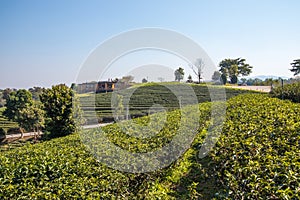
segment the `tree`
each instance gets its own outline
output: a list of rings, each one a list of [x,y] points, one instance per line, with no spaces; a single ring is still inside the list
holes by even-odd
[[[181,82],[179,81],[182,80],[184,76],[184,69],[180,67],[176,70],[175,71],[174,73],[175,77],[175,81]]]
[[[198,83],[200,83],[201,82],[203,70],[205,66],[205,64],[203,60],[204,59],[198,58],[200,59],[197,59],[195,63],[193,64],[195,65],[190,65],[193,71],[197,77],[198,79]]]
[[[24,128],[27,130],[33,131],[39,134],[42,127],[44,127],[44,114],[45,114],[44,110],[41,109],[42,106],[41,106],[40,102],[34,102],[32,105],[27,107],[20,110],[21,115],[22,115],[25,122],[23,125],[23,129]]]
[[[42,92],[44,89],[45,88],[37,87],[32,87],[34,88],[30,88],[29,91],[32,95],[33,100],[39,100],[39,97]]]
[[[3,114],[9,119],[18,123],[21,128],[21,137],[23,137],[23,132],[22,128],[27,128],[29,123],[24,112],[25,110],[29,110],[33,105],[33,103],[32,96],[30,92],[24,89],[21,89],[16,92],[11,92],[8,96],[6,102],[6,109]]]
[[[74,91],[77,91],[78,87],[76,83],[71,83],[71,84],[70,88]]]
[[[64,136],[72,133],[80,129],[80,125],[82,122],[81,117],[82,119],[79,103],[75,97],[75,92],[64,84],[60,84],[52,87],[53,88],[44,90],[42,94],[40,95],[40,99],[44,107],[46,116],[46,130],[50,132],[51,136],[55,137]]]
[[[13,91],[13,90],[9,88],[5,88],[7,89],[4,89],[2,95],[3,93],[3,99],[7,100],[9,97],[10,93],[14,92]]]
[[[224,74],[222,74],[220,78],[220,79],[223,85],[224,83],[224,86],[227,82],[227,76]]]
[[[298,75],[299,73],[300,75],[300,59],[295,59],[297,60],[293,60],[292,64],[291,62],[292,67],[293,68],[289,70],[294,73],[294,76]]]
[[[212,76],[212,80],[215,81],[220,81],[221,73],[219,71],[215,71],[213,75]]]
[[[149,81],[145,78],[143,78],[142,81],[142,83],[147,83]]]
[[[246,78],[241,78],[242,84],[245,84],[247,80]]]
[[[220,69],[219,71],[227,77],[229,77],[231,81],[232,85],[233,84],[237,83],[238,79],[237,77],[240,75],[244,76],[248,76],[252,71],[252,69],[253,67],[248,64],[245,63],[246,60],[241,58],[236,58],[238,59],[225,59],[221,61],[219,65]]]
[[[193,83],[192,76],[190,74],[187,79],[187,83]]]

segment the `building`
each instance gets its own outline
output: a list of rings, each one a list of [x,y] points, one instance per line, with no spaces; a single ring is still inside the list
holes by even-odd
[[[97,93],[107,92],[111,92],[114,91],[115,87],[115,82],[109,81],[100,81],[97,83],[97,87],[95,91]]]
[[[116,89],[124,89],[128,87],[128,84],[124,84],[126,83],[120,81],[118,82],[110,80],[108,81],[103,81],[95,82],[97,81],[82,83],[77,85],[77,90],[76,90],[79,94],[86,93],[91,93],[89,92],[95,93],[99,93],[112,92]]]
[[[94,82],[90,82],[82,83],[77,85],[77,89],[76,91],[81,94],[81,93],[85,93],[94,92],[97,90],[97,86],[98,86],[96,81],[92,81]]]

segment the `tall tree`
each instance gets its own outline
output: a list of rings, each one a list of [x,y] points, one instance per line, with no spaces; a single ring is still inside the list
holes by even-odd
[[[295,60],[291,63],[292,67],[293,68],[289,70],[294,73],[294,76],[298,75],[299,73],[300,75],[300,59],[297,59]]]
[[[190,65],[193,71],[197,77],[198,79],[198,83],[200,83],[201,82],[203,70],[205,66],[205,64],[203,60],[204,59],[198,58],[200,59],[197,59],[195,63],[193,64],[195,65]]]
[[[179,81],[182,80],[184,76],[185,72],[184,74],[184,69],[180,67],[176,70],[175,71],[174,73],[175,77],[175,81],[181,82]]]
[[[73,90],[64,84],[53,86],[51,87],[53,88],[44,90],[42,94],[40,95],[40,99],[43,104],[45,110],[46,116],[46,128],[51,134],[54,137],[64,136],[72,133],[78,130],[80,126],[81,118],[80,110],[78,104],[79,104],[74,97],[75,94]]]
[[[16,92],[11,92],[8,96],[6,102],[6,109],[3,114],[9,119],[18,123],[21,128],[21,137],[23,137],[23,132],[22,128],[27,128],[28,126],[28,122],[26,116],[26,114],[24,114],[24,110],[26,110],[30,109],[33,105],[33,101],[32,96],[30,92],[24,89],[21,89]]]
[[[246,63],[244,62],[247,60],[240,58],[236,58],[238,59],[225,59],[221,61],[219,65],[220,69],[219,71],[223,74],[230,78],[231,82],[231,83],[235,84],[239,80],[236,78],[240,75],[244,76],[248,76],[252,71],[252,69],[253,67]]]

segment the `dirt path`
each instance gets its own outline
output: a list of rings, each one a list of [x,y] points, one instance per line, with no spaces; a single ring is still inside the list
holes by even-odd
[[[8,134],[10,135],[6,135],[6,139],[19,138],[21,138],[21,134]],[[23,137],[27,137],[36,136],[34,135],[38,136],[37,132],[30,132],[26,133],[23,133]],[[42,135],[43,134],[41,131],[39,135]]]
[[[99,124],[87,125],[83,126],[82,125],[83,129],[88,129],[100,127],[103,127],[107,125],[111,124],[113,123],[101,123],[103,124]],[[21,138],[21,134],[20,133],[18,134],[10,134],[6,135],[6,139],[10,139]],[[38,134],[35,132],[29,132],[27,133],[23,133],[23,137],[29,137],[38,136]],[[40,131],[39,135],[42,135],[44,134],[41,132]]]
[[[263,92],[266,92],[267,93],[271,91],[271,86],[226,86],[228,87],[240,89],[251,90]]]

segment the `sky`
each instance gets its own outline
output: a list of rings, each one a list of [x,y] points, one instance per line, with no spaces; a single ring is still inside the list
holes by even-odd
[[[193,1],[159,0],[146,1],[136,0],[119,1],[111,0],[104,1],[62,0],[41,1],[37,0],[1,0],[0,7],[0,88],[27,88],[35,86],[49,87],[54,84],[65,83],[69,85],[76,81],[83,64],[92,52],[101,44],[114,36],[127,31],[148,27],[152,27],[170,30],[177,32],[193,40],[203,48],[216,67],[222,59],[243,57],[253,68],[252,76],[261,75],[270,75],[292,77],[290,62],[300,57],[300,14],[299,10],[300,0],[242,0],[197,0]],[[126,62],[126,58],[122,58],[112,64],[110,72],[107,76],[99,74],[99,79],[129,74],[133,69],[129,65],[135,62]],[[155,62],[156,66],[166,65],[174,71],[179,66],[185,66],[186,74],[192,74],[187,62],[163,53]],[[144,62],[137,62],[139,67],[151,66],[151,57],[157,57],[156,53],[145,51],[144,54],[132,53],[127,60],[137,60],[142,61],[143,56],[148,59]],[[117,68],[113,69],[116,64],[122,65],[122,69]],[[170,59],[160,63],[160,59]]]

